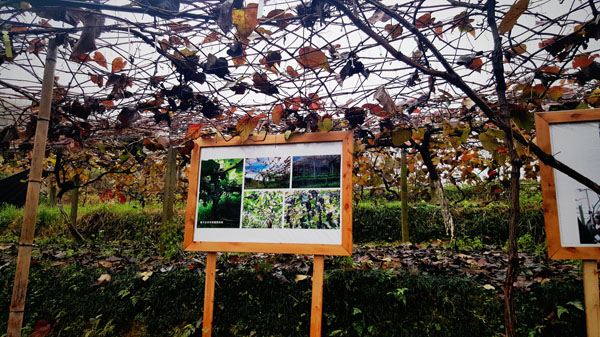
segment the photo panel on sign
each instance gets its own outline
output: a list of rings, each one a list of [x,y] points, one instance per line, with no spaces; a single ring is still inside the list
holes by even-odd
[[[213,147],[203,147],[198,189],[199,203],[195,229],[193,235],[194,241],[213,242],[229,241],[234,242],[310,244],[341,244],[341,206],[342,200],[341,179],[342,141],[335,142]]]

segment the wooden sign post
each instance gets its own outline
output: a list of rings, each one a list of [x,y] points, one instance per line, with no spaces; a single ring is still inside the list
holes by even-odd
[[[600,256],[600,195],[596,195],[598,202],[589,204],[591,191],[559,171],[540,163],[540,172],[548,252],[548,257],[554,259],[583,259],[583,276],[587,330],[588,337],[600,337],[600,301],[598,275],[598,260]],[[593,181],[600,182],[600,109],[536,113],[535,118],[537,141],[539,146],[547,153],[551,153],[559,160]]]
[[[583,279],[584,287],[585,305],[587,328],[587,336],[600,337],[600,300],[598,274],[598,260],[583,260]]]
[[[216,252],[251,252],[314,255],[310,337],[321,337],[323,298],[324,255],[352,255],[352,165],[353,135],[350,131],[297,135],[287,139],[282,135],[272,135],[264,137],[251,137],[243,143],[238,137],[227,141],[223,139],[199,139],[194,142],[191,163],[184,243],[185,251],[207,251],[204,308],[202,337],[209,337],[212,333],[215,291]]]

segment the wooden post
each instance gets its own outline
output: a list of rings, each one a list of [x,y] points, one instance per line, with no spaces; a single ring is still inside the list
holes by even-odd
[[[54,79],[54,73],[56,64],[57,44],[54,38],[50,40],[48,47],[41,93],[40,108],[38,114],[27,192],[21,235],[18,245],[18,252],[7,332],[7,337],[20,337],[23,320],[32,249],[40,190],[43,165],[52,99]]]
[[[174,195],[177,178],[176,155],[175,150],[171,145],[168,150],[165,177],[165,182],[163,192],[163,200],[162,223],[162,228],[163,232],[168,223],[172,222],[174,215]],[[165,249],[162,235],[161,234],[160,253],[164,253]]]
[[[311,320],[310,337],[321,337],[322,319],[323,288],[324,259],[324,255],[315,255],[314,258],[312,286],[312,295]]]
[[[167,155],[167,160],[165,176],[165,184],[163,192],[163,208],[162,219],[163,223],[172,221],[174,213],[173,207],[174,201],[174,197],[176,182],[176,175],[177,171],[176,164],[176,153],[174,147],[169,147]]]
[[[212,332],[213,311],[214,307],[215,276],[216,276],[216,252],[208,252],[207,255],[206,269],[205,288],[204,308],[203,317],[202,337],[210,337]]]
[[[401,211],[402,241],[406,242],[410,241],[409,235],[408,212],[408,197],[407,174],[408,176],[407,168],[407,155],[405,149],[401,149],[401,201],[402,205]]]
[[[583,260],[583,277],[584,287],[585,307],[587,327],[587,337],[600,337],[600,300],[598,274],[598,260]]]
[[[49,200],[49,204],[54,207],[56,206],[56,199],[57,193],[56,188],[56,184],[53,178],[49,178],[51,179],[48,179],[48,186],[49,184],[48,190]]]

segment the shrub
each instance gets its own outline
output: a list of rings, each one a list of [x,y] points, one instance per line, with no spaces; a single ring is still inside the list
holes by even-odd
[[[55,336],[109,336],[170,336],[192,333],[200,337],[204,286],[204,275],[201,268],[176,267],[165,273],[155,272],[145,281],[136,270],[127,269],[119,273],[111,272],[112,281],[102,284],[96,284],[98,276],[109,271],[73,265],[61,268],[34,264],[31,271],[23,334],[30,335],[37,320],[46,320],[52,324]],[[324,286],[323,336],[497,336],[502,334],[502,300],[498,291],[485,289],[479,284],[466,277],[424,275],[386,270],[350,270],[330,269],[326,271]],[[214,336],[307,336],[310,324],[311,279],[294,282],[295,270],[229,269],[220,264],[216,282],[214,310]],[[532,285],[529,291],[516,290],[517,328],[521,335],[563,336],[585,336],[585,319],[583,311],[577,309],[577,303],[584,303],[581,283],[550,282]],[[14,273],[14,265],[0,272],[0,306],[8,311]],[[6,331],[8,314],[0,317],[0,331]]]
[[[502,246],[508,238],[508,204],[497,202],[488,204],[487,207],[467,205],[452,208],[455,227],[455,238],[481,238],[484,243],[491,243]],[[354,207],[353,218],[353,233],[355,242],[384,241],[394,241],[401,240],[401,205],[398,201],[376,205],[370,202],[362,202]],[[440,207],[423,203],[409,204],[409,234],[412,242],[426,242],[436,239],[446,239],[450,237],[445,233]],[[545,242],[545,237],[543,211],[540,204],[523,205],[518,228],[518,235],[522,236],[526,234],[530,235],[533,244],[539,244]]]

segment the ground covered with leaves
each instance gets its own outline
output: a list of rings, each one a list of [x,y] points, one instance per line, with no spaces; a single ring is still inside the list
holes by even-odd
[[[325,336],[499,336],[502,331],[502,285],[508,257],[500,247],[484,246],[479,249],[464,250],[439,244],[417,245],[382,244],[355,246],[352,257],[327,257],[325,268],[326,273],[323,317]],[[179,254],[166,260],[153,248],[131,242],[127,244],[89,243],[78,247],[61,244],[45,244],[34,250],[26,316],[26,333],[42,327],[53,335],[128,336],[174,336],[201,335],[205,256],[200,253]],[[215,336],[306,336],[309,326],[312,261],[311,256],[258,254],[219,254],[218,265],[215,316]],[[580,264],[546,260],[543,254],[521,253],[522,269],[517,283],[520,332],[524,335],[560,336],[585,334]],[[8,308],[17,249],[13,243],[1,243],[0,248],[0,303]],[[0,329],[6,329],[5,316],[0,322]]]

